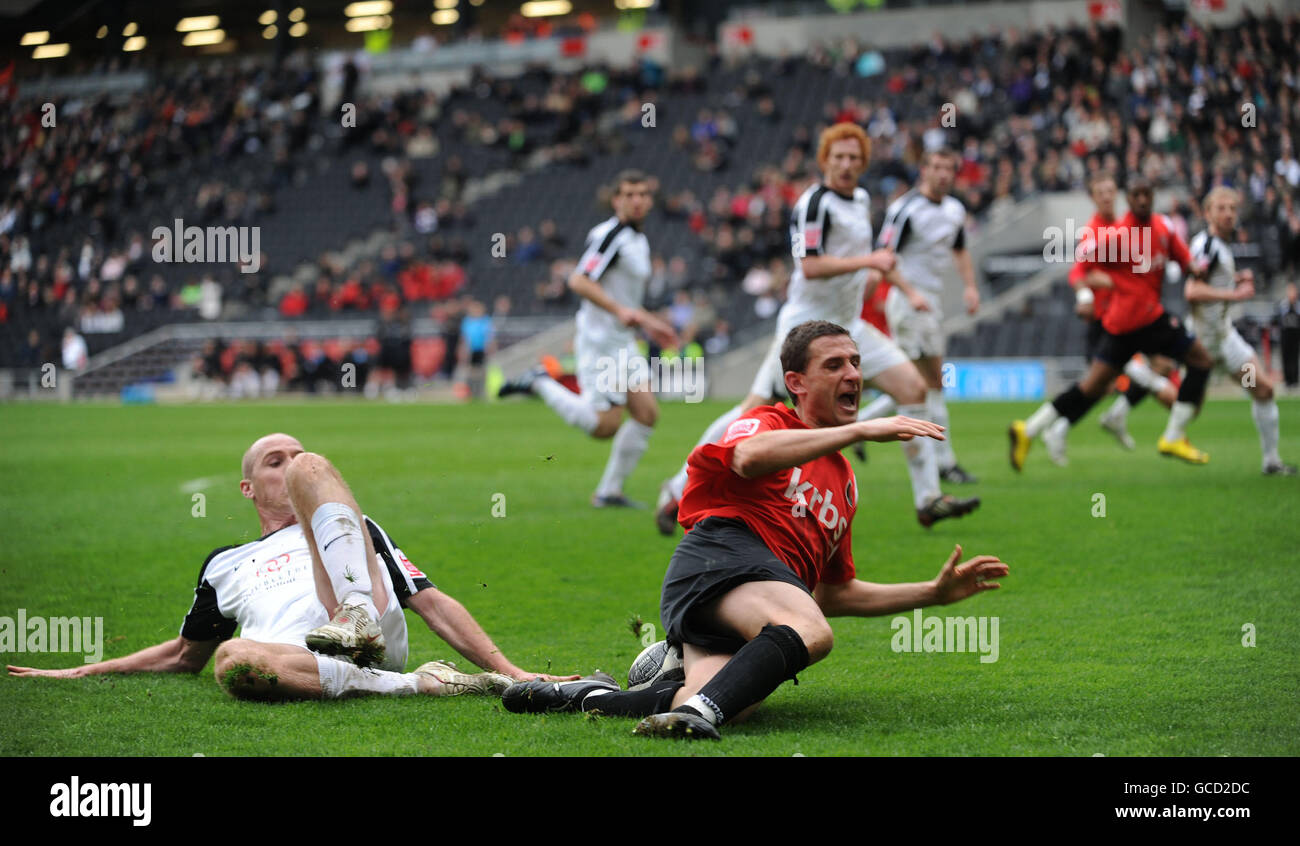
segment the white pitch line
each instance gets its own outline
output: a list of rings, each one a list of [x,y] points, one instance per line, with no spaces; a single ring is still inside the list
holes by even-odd
[[[193,493],[202,491],[207,488],[226,482],[230,478],[230,474],[206,477],[202,477],[184,482],[179,486],[179,490],[183,493]]]

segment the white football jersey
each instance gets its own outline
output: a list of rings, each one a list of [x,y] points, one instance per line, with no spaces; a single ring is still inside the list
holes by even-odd
[[[895,200],[888,208],[881,230],[879,247],[892,247],[898,256],[898,271],[912,286],[937,298],[943,289],[946,270],[952,266],[954,249],[964,249],[965,207],[957,198],[947,194],[937,203],[914,188]]]
[[[1232,290],[1235,286],[1235,259],[1229,245],[1206,229],[1192,238],[1189,248],[1194,265],[1205,268],[1208,284],[1221,290]],[[1197,333],[1216,333],[1232,327],[1236,309],[1229,302],[1199,302],[1190,304],[1190,317]]]
[[[847,327],[861,312],[868,271],[863,269],[831,277],[809,279],[803,274],[802,261],[805,256],[825,255],[843,257],[867,255],[873,248],[873,230],[870,219],[870,203],[868,191],[857,186],[851,196],[846,197],[821,184],[808,187],[792,208],[790,228],[794,266],[786,302],[782,308],[779,322],[784,326],[817,319],[828,320]]]
[[[607,294],[618,304],[631,308],[640,308],[643,304],[646,290],[652,271],[650,248],[646,236],[631,224],[622,223],[615,215],[591,229],[586,240],[586,248],[578,264],[578,271],[601,284]],[[578,311],[576,321],[578,334],[590,345],[615,346],[635,342],[637,336],[633,330],[622,325],[614,315],[584,298]]]
[[[229,639],[238,627],[242,638],[269,643],[283,643],[305,647],[305,634],[328,621],[329,615],[317,597],[309,547],[300,524],[294,524],[249,543],[219,549],[210,554],[200,572],[194,602],[182,625],[180,634],[188,640]],[[385,669],[403,670],[406,658],[406,624],[401,608],[409,596],[433,585],[404,555],[376,523],[365,518],[380,564],[389,600],[379,622],[386,639]]]

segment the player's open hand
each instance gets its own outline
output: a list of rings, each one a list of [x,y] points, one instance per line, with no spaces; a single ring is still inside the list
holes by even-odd
[[[558,675],[542,673],[534,673],[521,670],[510,675],[517,681],[522,682],[537,680],[548,682],[558,682],[576,680],[580,678],[578,674],[570,675]]]
[[[958,564],[962,550],[960,545],[956,545],[934,582],[937,604],[947,604],[967,598],[981,591],[999,589],[1000,583],[991,580],[1009,575],[1009,567],[995,556],[983,555],[977,556],[965,562]]]
[[[10,676],[27,677],[77,678],[87,675],[86,669],[87,665],[63,669],[42,669],[7,665],[7,670]]]
[[[890,441],[906,441],[916,437],[930,437],[937,440],[945,440],[944,427],[931,422],[899,415],[886,418],[878,418],[852,424],[858,426],[862,440],[883,442]]]

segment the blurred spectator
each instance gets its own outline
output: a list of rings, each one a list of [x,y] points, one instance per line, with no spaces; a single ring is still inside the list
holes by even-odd
[[[62,344],[62,355],[63,369],[76,372],[84,369],[88,361],[88,350],[85,340],[72,326],[65,328]]]
[[[411,345],[413,336],[410,313],[404,305],[395,310],[389,309],[381,312],[377,335],[380,345],[378,366],[388,371],[393,381],[390,387],[403,391],[411,387],[412,364]]]
[[[1295,282],[1286,284],[1285,297],[1279,304],[1273,323],[1279,328],[1281,355],[1285,385],[1290,391],[1300,387],[1300,298]]]
[[[471,299],[468,303],[465,315],[461,322],[460,333],[459,357],[463,365],[467,366],[467,381],[470,387],[470,395],[477,398],[482,398],[487,357],[495,351],[495,330],[492,316],[488,315],[485,305],[476,299]]]

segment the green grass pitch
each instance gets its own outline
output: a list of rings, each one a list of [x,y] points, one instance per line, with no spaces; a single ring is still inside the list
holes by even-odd
[[[1020,478],[1007,465],[1005,429],[1031,404],[953,404],[954,445],[985,504],[974,516],[923,530],[914,519],[904,462],[895,444],[870,445],[870,464],[857,468],[861,499],[852,537],[860,577],[878,581],[929,580],[957,542],[970,554],[997,553],[1013,568],[1002,589],[928,614],[999,617],[999,658],[983,664],[975,653],[894,653],[889,618],[834,620],[837,643],[831,656],[776,692],[749,723],[725,729],[721,744],[672,744],[633,737],[629,719],[510,715],[491,699],[376,699],[272,705],[240,703],[221,693],[208,666],[199,676],[101,676],[77,680],[0,678],[0,755],[775,755],[1297,755],[1300,741],[1300,478],[1261,478],[1257,440],[1245,399],[1209,403],[1190,436],[1213,456],[1209,466],[1193,467],[1158,457],[1153,447],[1166,413],[1150,402],[1133,413],[1137,452],[1125,453],[1088,417],[1071,436],[1071,467],[1050,466],[1039,443]],[[674,543],[654,532],[648,512],[595,512],[586,504],[609,449],[565,426],[538,401],[456,407],[349,402],[154,407],[10,405],[0,410],[0,615],[103,616],[106,659],[175,637],[207,551],[258,536],[254,511],[237,493],[239,455],[256,436],[279,429],[333,459],[363,505],[440,587],[464,602],[513,661],[530,670],[624,672],[641,647],[628,628],[632,614],[658,625],[658,587]],[[722,404],[669,405],[627,493],[648,502]],[[411,666],[453,653],[410,614]],[[1300,461],[1300,401],[1281,401],[1284,457]],[[76,665],[80,654],[4,654],[4,662],[47,667]],[[206,478],[206,516],[196,517],[184,483]],[[505,494],[506,516],[492,517],[494,494]],[[1242,645],[1248,623],[1257,645]]]

